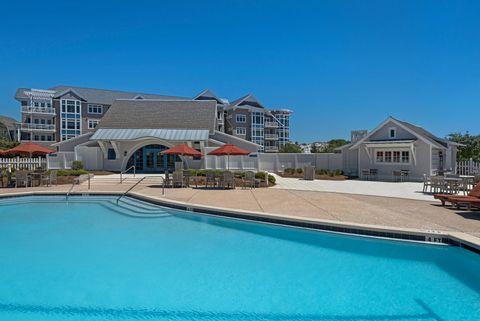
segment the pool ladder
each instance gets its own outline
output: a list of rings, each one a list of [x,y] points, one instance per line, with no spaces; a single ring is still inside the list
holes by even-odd
[[[145,176],[140,179],[132,186],[120,196],[116,199],[116,204],[118,205],[119,202],[121,198],[122,198],[125,196],[137,186],[145,180],[145,179],[150,178],[161,178],[162,180],[162,195],[165,195],[165,178],[161,176]]]

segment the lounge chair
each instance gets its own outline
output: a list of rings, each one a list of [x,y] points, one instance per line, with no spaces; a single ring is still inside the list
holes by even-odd
[[[17,188],[22,186],[26,188],[27,188],[30,183],[31,186],[31,180],[28,174],[28,171],[22,170],[20,170],[16,172],[15,179],[15,187]]]
[[[233,173],[234,172],[226,171],[222,173],[220,184],[222,188],[231,188],[235,189],[235,177]]]
[[[446,194],[434,194],[434,198],[439,200],[442,202],[442,206],[445,206],[445,202],[449,202],[453,205],[458,207],[462,204],[467,203],[471,201],[476,201],[480,200],[480,183],[479,183],[471,190],[467,196],[458,195]]]
[[[255,173],[251,171],[247,171],[246,173],[245,171],[245,176],[242,178],[243,188],[248,188],[246,187],[255,188],[256,186],[256,184]]]

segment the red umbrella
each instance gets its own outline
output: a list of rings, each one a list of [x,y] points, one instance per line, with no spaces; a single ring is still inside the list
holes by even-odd
[[[227,170],[229,166],[229,156],[231,155],[238,156],[249,155],[251,152],[247,150],[238,147],[232,144],[226,144],[208,153],[208,155],[221,156],[227,156]]]
[[[26,155],[31,157],[33,155],[44,155],[52,153],[56,152],[55,151],[45,147],[35,144],[31,142],[27,142],[15,147],[2,152],[4,153],[2,154],[11,154]]]
[[[192,148],[185,144],[180,144],[161,152],[161,154],[174,155],[184,156],[201,157],[202,153]]]

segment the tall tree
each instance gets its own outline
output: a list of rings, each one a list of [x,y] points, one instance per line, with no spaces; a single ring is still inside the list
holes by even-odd
[[[302,153],[302,149],[300,145],[296,143],[286,143],[285,145],[280,148],[279,152],[282,153]]]
[[[335,152],[335,149],[339,147],[343,146],[349,143],[350,142],[344,139],[333,139],[329,141],[328,140],[327,145],[322,152],[327,153],[331,153]]]
[[[459,133],[453,133],[447,136],[447,139],[464,145],[459,147],[457,156],[458,160],[467,160],[472,159],[480,162],[480,135],[470,135],[467,131],[465,134]]]

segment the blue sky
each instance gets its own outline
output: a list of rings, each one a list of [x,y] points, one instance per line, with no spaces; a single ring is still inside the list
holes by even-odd
[[[60,84],[188,96],[193,96],[207,88],[231,100],[251,92],[268,107],[294,109],[291,133],[292,139],[303,142],[349,137],[350,129],[371,129],[390,115],[422,126],[442,137],[454,131],[480,133],[480,1],[470,1],[240,1],[29,1],[3,1],[0,8],[0,113],[19,118],[18,104],[13,98],[16,87],[46,88]]]

